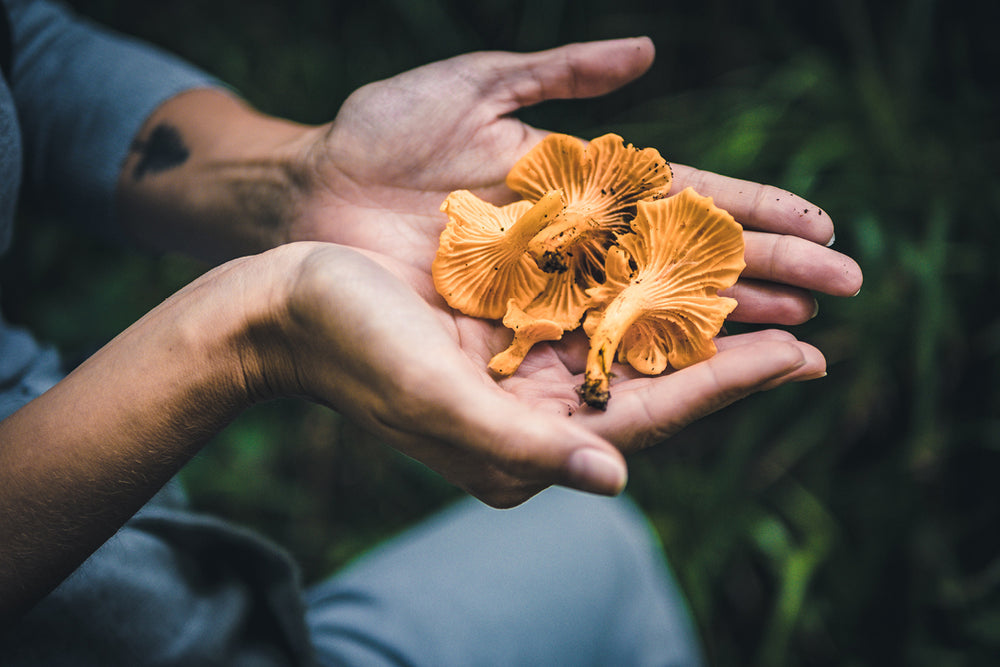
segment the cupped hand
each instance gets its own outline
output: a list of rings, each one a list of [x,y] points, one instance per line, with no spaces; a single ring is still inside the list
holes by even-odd
[[[531,355],[518,375],[497,382],[486,370],[486,363],[507,335],[498,323],[467,317],[421,295],[423,272],[395,258],[327,243],[292,243],[263,255],[277,275],[292,276],[265,336],[257,338],[261,354],[260,373],[253,381],[273,393],[304,395],[333,407],[490,505],[505,507],[517,504],[553,483],[603,494],[617,494],[625,484],[626,468],[622,454],[665,439],[687,424],[753,391],[823,373],[824,361],[818,350],[776,331],[726,337],[716,357],[676,373],[658,377],[634,377],[617,383],[606,413],[579,406],[576,390],[582,378],[548,346]]]
[[[446,218],[438,207],[452,190],[468,189],[497,204],[513,197],[503,182],[511,166],[548,133],[520,122],[514,115],[521,108],[554,99],[591,97],[607,93],[642,75],[653,62],[653,44],[645,38],[576,44],[531,54],[495,52],[474,53],[434,63],[361,88],[347,99],[334,121],[318,134],[310,161],[316,184],[289,232],[292,239],[332,241],[385,254],[419,268],[429,268]],[[725,293],[740,302],[730,319],[755,323],[798,324],[811,318],[817,309],[812,291],[847,297],[859,291],[863,275],[855,261],[827,247],[834,235],[831,217],[816,206],[786,191],[674,164],[674,193],[690,186],[728,210],[745,226],[747,268],[738,284]]]
[[[298,331],[295,372],[316,376],[307,392],[348,414],[491,505],[514,505],[551,483],[615,494],[625,482],[625,465],[620,455],[664,440],[685,425],[755,391],[824,374],[826,361],[818,350],[779,330],[719,338],[717,356],[681,371],[657,377],[641,377],[620,369],[605,413],[580,406],[576,392],[585,355],[572,353],[576,335],[559,344],[537,344],[514,377],[497,380],[486,372],[487,361],[508,343],[511,335],[497,322],[473,319],[451,310],[435,292],[429,269],[446,219],[439,206],[450,191],[467,188],[498,204],[513,198],[503,181],[512,164],[547,134],[514,118],[518,109],[550,99],[606,94],[643,73],[653,60],[650,40],[634,39],[572,45],[535,54],[478,53],[438,62],[362,88],[347,99],[335,121],[319,133],[309,161],[316,183],[289,231],[290,239],[329,241],[339,245],[315,246],[300,285],[298,319],[314,328]],[[856,262],[826,247],[833,237],[832,221],[818,207],[781,190],[674,165],[675,193],[690,185],[732,212],[745,228],[747,270],[729,293],[740,301],[732,319],[785,324],[803,322],[815,313],[813,290],[843,297],[858,291],[862,276]],[[325,354],[333,360],[321,373],[315,362]],[[324,339],[342,341],[330,349]]]

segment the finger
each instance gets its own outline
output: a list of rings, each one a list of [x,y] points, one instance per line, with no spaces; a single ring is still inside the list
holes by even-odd
[[[467,358],[448,349],[433,350],[434,372],[412,374],[401,368],[396,382],[407,388],[406,405],[384,418],[383,423],[409,444],[408,454],[432,466],[452,481],[492,506],[509,507],[522,502],[541,489],[556,484],[603,495],[616,495],[624,488],[627,478],[627,467],[618,450],[604,439],[565,419],[564,415],[536,408],[519,400],[499,387]],[[417,435],[423,449],[413,450],[415,440],[410,435]]]
[[[757,391],[772,388],[789,381],[822,375],[825,371],[825,361],[818,350],[797,340],[763,340],[726,349],[707,360],[666,376],[642,380],[629,380],[615,385],[605,413],[583,408],[573,415],[626,452],[637,450],[665,440],[692,422]]]
[[[852,258],[793,235],[755,232],[744,232],[746,268],[741,277],[769,281],[821,292],[835,296],[852,296],[860,290],[863,277],[860,267]]]
[[[627,478],[627,468],[619,451],[604,439],[565,418],[565,413],[542,408],[545,399],[541,397],[537,405],[524,402],[496,384],[482,369],[452,345],[440,345],[426,351],[432,369],[422,368],[420,362],[398,367],[394,380],[404,394],[390,412],[383,412],[379,423],[387,428],[389,439],[410,455],[431,466],[453,482],[494,507],[508,507],[519,503],[553,483],[607,496],[622,492]]]
[[[785,330],[779,329],[767,329],[738,334],[722,336],[715,339],[716,347],[719,352],[735,349],[743,346],[760,343],[777,342],[790,342],[794,343],[798,341],[793,334]]]
[[[494,84],[507,113],[548,100],[594,97],[608,93],[639,77],[651,66],[655,53],[652,41],[645,37],[572,44],[544,51],[526,54],[488,53],[494,60],[492,70],[495,74]]]
[[[589,343],[582,331],[578,330],[572,333],[573,340],[569,345],[563,346],[572,335],[568,333],[560,343],[552,346],[559,359],[569,374],[576,375],[582,374],[585,369]],[[796,341],[795,335],[785,330],[777,329],[765,329],[738,334],[717,336],[714,340],[718,352],[745,345],[768,341]],[[612,380],[612,384],[631,379],[647,377],[627,365],[620,365],[616,363],[613,369],[615,376]]]
[[[810,291],[773,283],[751,280],[741,279],[735,285],[720,292],[720,295],[736,299],[738,305],[728,317],[729,321],[759,324],[763,323],[783,325],[795,325],[804,323],[817,315],[819,310],[818,302]]]
[[[765,329],[746,333],[718,336],[714,341],[718,353],[749,345],[762,343],[787,342],[802,346],[803,351],[808,354],[808,363],[801,369],[801,373],[811,376],[825,371],[825,361],[821,353],[812,346],[800,343],[793,334],[786,330],[780,329]],[[650,376],[640,373],[627,364],[623,365],[615,364],[614,369],[615,376],[612,380],[612,385],[642,378],[650,379]],[[674,373],[677,371],[668,371]]]
[[[534,408],[501,389],[467,358],[440,347],[428,351],[434,357],[433,369],[421,368],[419,363],[400,365],[393,383],[406,389],[391,392],[397,396],[391,408],[379,410],[375,420],[366,423],[399,450],[431,467],[453,483],[494,507],[512,507],[548,486],[556,484],[603,495],[617,495],[625,487],[628,469],[619,451],[603,438],[566,419],[565,415]]]
[[[671,191],[676,193],[689,186],[701,194],[712,197],[715,204],[728,211],[747,228],[800,237],[825,246],[833,242],[834,227],[831,219],[821,208],[794,194],[776,187],[728,177],[671,162],[674,177]]]

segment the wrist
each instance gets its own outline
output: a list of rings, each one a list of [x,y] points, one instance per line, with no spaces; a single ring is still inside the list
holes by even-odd
[[[296,374],[289,370],[291,357],[285,335],[289,296],[295,270],[294,264],[301,249],[296,243],[258,254],[234,259],[210,271],[173,297],[183,301],[176,309],[177,322],[173,328],[178,339],[176,345],[204,364],[204,393],[217,395],[218,404],[227,404],[236,413],[259,402],[298,393],[294,381]]]
[[[13,508],[0,523],[0,542],[6,550],[0,560],[0,616],[23,609],[49,591],[112,534],[224,426],[250,404],[265,397],[251,375],[258,350],[248,343],[248,332],[268,320],[270,282],[259,258],[250,257],[220,266],[173,295],[96,352],[51,389],[0,422],[0,470],[4,471],[0,492],[0,507]]]
[[[242,411],[263,398],[252,395],[245,367],[252,367],[253,350],[247,343],[247,333],[266,310],[266,299],[252,278],[255,256],[230,261],[207,272],[171,296],[120,335],[106,350],[111,353],[141,359],[141,365],[126,372],[133,376],[130,382],[141,392],[150,392],[148,400],[135,402],[153,404],[153,394],[160,396],[161,418],[170,423],[185,423],[190,432],[204,432],[210,436]],[[99,362],[103,349],[91,360]]]
[[[213,261],[254,253],[279,245],[290,239],[289,228],[306,198],[315,187],[310,165],[311,148],[323,133],[321,128],[295,123],[261,113],[227,92],[211,88],[187,91],[166,102],[149,117],[136,138],[120,174],[118,186],[118,211],[124,230],[142,243],[164,250],[178,250]]]
[[[219,360],[220,364],[215,370],[217,382],[228,387],[233,401],[244,407],[279,397],[298,396],[312,397],[313,391],[306,380],[308,360],[303,361],[304,350],[311,347],[315,333],[311,320],[316,314],[310,309],[298,307],[304,283],[309,283],[310,256],[319,248],[332,251],[334,246],[305,242],[283,244],[260,254],[232,260],[205,275],[204,279],[214,283],[208,297],[187,312],[192,321],[188,328],[201,335],[197,344],[203,357]]]

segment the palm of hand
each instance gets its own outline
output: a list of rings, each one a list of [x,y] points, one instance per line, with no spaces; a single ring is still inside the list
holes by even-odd
[[[505,107],[481,99],[481,91],[470,85],[463,75],[469,57],[433,64],[359,89],[347,100],[329,129],[315,163],[324,189],[307,216],[308,238],[327,240],[384,254],[428,271],[446,219],[439,206],[453,189],[470,189],[495,202],[511,195],[504,185],[505,174],[517,159],[546,134],[529,127],[506,114],[518,108],[514,102]]]
[[[478,92],[463,80],[461,68],[446,60],[361,89],[348,99],[329,130],[321,170],[328,188],[314,214],[319,217],[336,210],[337,225],[324,225],[321,231],[310,236],[368,250],[370,257],[402,279],[435,309],[444,325],[485,378],[488,359],[509,342],[510,332],[496,322],[467,317],[450,309],[436,293],[429,269],[446,219],[439,206],[453,189],[472,189],[496,202],[512,196],[503,183],[510,166],[545,134],[505,114],[508,110],[494,107],[484,114]],[[544,410],[564,415],[573,410],[578,402],[574,388],[579,383],[578,368],[570,368],[551,346],[540,345],[517,379],[503,380],[500,385]]]
[[[587,50],[573,72],[565,57],[517,68],[510,58],[532,59],[512,54],[473,54],[432,64],[364,87],[350,96],[313,151],[317,190],[292,229],[293,238],[329,241],[386,255],[428,273],[446,218],[438,209],[451,190],[468,189],[498,205],[513,199],[503,180],[514,163],[547,134],[519,121],[510,114],[522,107],[554,97],[594,94],[613,88],[645,68],[641,61],[609,66],[616,58]],[[841,296],[851,295],[860,287],[861,271],[851,259],[822,247],[833,237],[832,222],[818,207],[777,188],[732,179],[674,164],[674,192],[690,185],[732,213],[745,226],[747,268],[738,285],[728,293],[741,303],[730,319],[760,323],[797,324],[813,317],[815,306],[810,290]]]

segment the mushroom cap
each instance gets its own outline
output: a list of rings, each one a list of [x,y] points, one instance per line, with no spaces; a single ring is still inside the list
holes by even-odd
[[[587,243],[595,246],[589,253],[597,262],[596,272],[600,273],[604,252],[612,243],[614,234],[628,232],[628,222],[634,217],[637,202],[665,197],[670,189],[672,173],[669,163],[653,148],[638,149],[615,134],[606,134],[586,144],[577,138],[563,134],[550,134],[519,160],[508,174],[506,181],[508,187],[533,202],[553,189],[562,189],[567,206],[562,216],[571,220],[576,228],[566,241],[556,238],[546,240],[562,249],[567,243],[578,244]],[[563,232],[554,225],[551,230],[542,232],[539,237],[559,235]]]
[[[537,203],[521,201],[499,207],[482,200],[467,190],[451,192],[440,208],[448,215],[449,221],[440,238],[439,248],[431,267],[435,287],[450,306],[470,316],[491,319],[503,318],[509,300],[525,306],[545,287],[548,277],[526,253],[526,244],[542,225],[562,208],[561,195],[557,192],[545,194]]]
[[[742,228],[729,213],[715,206],[711,198],[699,195],[688,187],[679,194],[664,200],[638,203],[637,217],[631,222],[632,232],[619,238],[617,246],[609,251],[604,285],[587,291],[599,308],[590,312],[584,326],[595,347],[620,341],[616,357],[646,374],[658,374],[668,367],[679,369],[705,359],[715,353],[714,338],[737,303],[734,299],[718,296],[718,291],[734,284],[745,267]],[[600,356],[610,364],[611,357],[606,349]]]
[[[536,342],[559,340],[565,331],[577,329],[590,302],[585,290],[576,282],[572,271],[550,275],[544,290],[526,306],[520,307],[512,300],[504,317],[503,324],[514,331],[514,338],[507,349],[493,358],[489,365],[492,370],[503,375],[512,375]]]
[[[610,133],[594,139],[587,144],[574,136],[553,133],[537,144],[514,165],[506,179],[506,185],[526,199],[536,201],[551,190],[562,189],[568,209],[586,212],[626,231],[628,222],[634,214],[634,207],[638,201],[666,197],[673,177],[670,166],[655,148],[640,149],[628,144],[618,135]]]
[[[489,364],[490,369],[502,375],[512,375],[536,342],[559,340],[563,333],[577,328],[590,303],[585,287],[581,285],[571,263],[570,270],[562,273],[547,274],[548,280],[543,290],[527,306],[519,307],[512,299],[502,322],[506,327],[514,330],[514,337],[508,348],[494,357]]]

